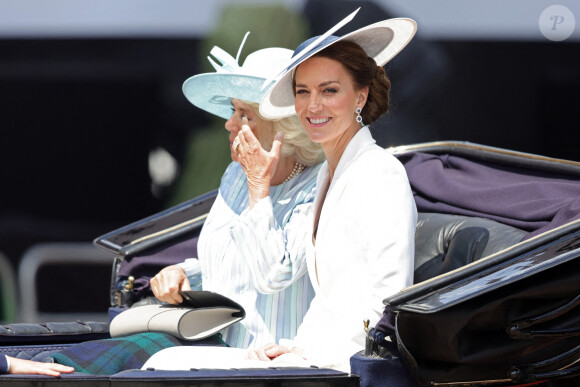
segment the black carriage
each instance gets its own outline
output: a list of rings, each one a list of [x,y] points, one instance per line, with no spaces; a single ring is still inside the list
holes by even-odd
[[[20,386],[53,385],[120,386],[152,386],[156,385],[203,386],[255,385],[264,386],[359,386],[474,385],[515,385],[545,380],[574,384],[579,376],[580,344],[580,229],[580,163],[462,142],[435,142],[389,149],[406,167],[419,211],[416,240],[415,285],[385,299],[385,318],[368,332],[367,349],[351,358],[352,374],[314,368],[303,369],[197,370],[183,371],[131,370],[112,375],[96,376],[76,373],[58,378],[16,375],[0,376],[2,384]],[[200,230],[217,193],[213,191],[94,239],[94,244],[110,253],[113,264],[110,292],[111,316],[131,306],[146,303],[151,295],[146,280],[164,266],[191,257]],[[69,323],[15,324],[0,326],[1,353],[28,358],[50,349],[65,348],[77,342],[108,337],[108,322],[73,322]]]

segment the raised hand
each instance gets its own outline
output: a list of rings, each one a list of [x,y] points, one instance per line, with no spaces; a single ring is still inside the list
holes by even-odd
[[[246,116],[242,120],[242,130],[239,131],[235,141],[240,145],[236,145],[237,157],[246,175],[249,189],[249,202],[250,208],[261,199],[269,195],[269,190],[272,177],[274,174],[279,160],[283,137],[281,132],[277,133],[273,141],[272,148],[269,152],[264,149],[250,128]]]

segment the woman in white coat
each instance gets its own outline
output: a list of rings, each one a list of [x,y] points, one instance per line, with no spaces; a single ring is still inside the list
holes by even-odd
[[[250,353],[250,358],[271,359],[288,352],[296,353],[317,365],[350,371],[349,358],[365,347],[363,321],[368,319],[373,327],[383,313],[383,299],[411,284],[413,276],[414,239],[416,208],[405,170],[399,161],[382,148],[375,144],[368,127],[387,111],[390,83],[382,66],[408,43],[416,31],[416,23],[409,19],[391,19],[371,25],[341,37],[328,34],[305,41],[294,53],[294,62],[268,92],[260,104],[260,113],[266,118],[278,118],[295,112],[312,141],[320,143],[327,160],[319,171],[313,218],[314,231],[312,239],[316,253],[307,260],[308,270],[316,295],[294,340],[266,346]]]

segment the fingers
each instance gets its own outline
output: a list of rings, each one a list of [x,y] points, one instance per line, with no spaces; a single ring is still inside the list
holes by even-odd
[[[244,151],[249,154],[253,154],[261,149],[261,144],[252,130],[249,125],[248,120],[245,116],[242,120],[242,128],[238,133],[237,138],[240,144],[238,148],[239,151]]]
[[[267,344],[261,348],[250,350],[248,351],[247,356],[248,360],[253,360],[270,361],[275,358],[283,354],[291,352],[287,347],[274,344]]]
[[[247,359],[252,360],[267,361],[271,361],[271,359],[266,355],[265,350],[264,348],[260,348],[256,349],[250,350],[249,351],[247,355]]]
[[[232,149],[237,152],[240,145],[240,142],[237,136],[236,137],[233,142],[232,145]]]
[[[249,122],[247,117],[243,117],[242,120],[242,130],[247,130],[251,131],[251,129],[249,125]]]
[[[242,125],[242,130],[238,132],[238,140],[240,144],[238,151],[244,150],[251,154],[254,152],[251,148],[250,142],[258,141],[253,135],[253,133],[248,124]],[[247,120],[245,117],[244,119],[247,124]]]
[[[157,276],[156,276],[150,279],[150,286],[153,293],[155,297],[159,298],[161,294],[160,293],[160,285]]]
[[[249,360],[259,360],[259,357],[257,353],[257,350],[249,350],[246,357]]]
[[[281,151],[283,137],[283,133],[278,131],[273,141],[272,148],[270,154],[274,157],[278,159],[280,155]]]
[[[191,289],[190,283],[188,279],[184,281],[183,281],[181,285],[181,290],[184,291],[190,291]]]
[[[258,350],[257,349],[258,360],[265,361],[271,361],[271,359],[266,353],[264,349],[263,348]]]
[[[288,348],[283,346],[278,345],[272,347],[265,350],[265,355],[269,357],[267,358],[273,359],[283,354],[291,352]]]
[[[57,373],[53,376],[58,376],[62,373],[72,373],[74,372],[74,368],[72,367],[59,364],[55,363],[41,363],[41,367],[38,371],[42,374],[48,375]]]
[[[273,149],[266,151],[249,126],[247,118],[242,118],[242,125],[241,130],[237,133],[237,137],[234,141],[240,141],[240,145],[237,152],[237,160],[240,164],[246,176],[249,190],[249,207],[251,208],[263,198],[269,195],[271,182],[275,173],[281,151],[281,143],[282,139],[281,134],[277,134],[273,144]]]
[[[281,149],[283,141],[283,132],[277,132],[274,138],[270,152],[268,152],[262,148],[262,145],[248,125],[244,124],[234,140],[232,146],[238,154],[238,157],[263,153],[262,157],[264,157],[269,160],[278,160],[281,153]],[[242,121],[247,122],[246,117]]]
[[[184,269],[175,265],[166,267],[162,270],[154,277],[150,281],[151,288],[156,298],[164,302],[172,304],[178,304],[184,301],[179,292],[179,290],[190,290],[189,281],[185,273]]]
[[[9,373],[14,374],[30,374],[54,376],[60,376],[61,373],[73,373],[75,368],[55,363],[45,363],[10,357],[10,368]]]

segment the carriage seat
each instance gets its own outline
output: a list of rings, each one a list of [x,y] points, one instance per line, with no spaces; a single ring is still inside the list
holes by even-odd
[[[521,241],[528,232],[491,220],[482,218],[436,213],[419,213],[415,237],[415,260],[414,283],[418,283],[461,267],[514,245]]]

